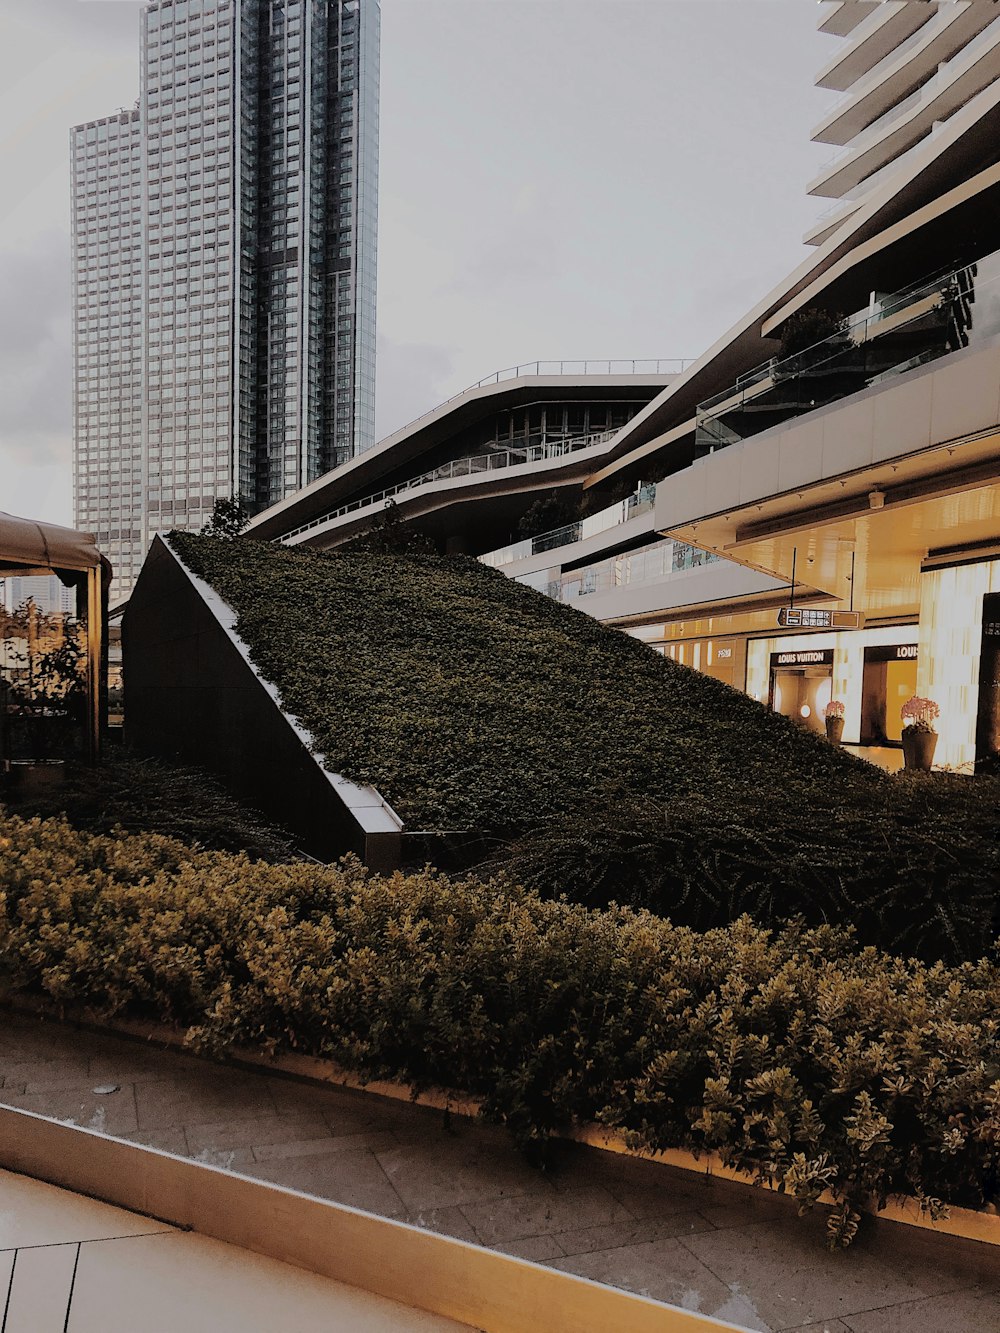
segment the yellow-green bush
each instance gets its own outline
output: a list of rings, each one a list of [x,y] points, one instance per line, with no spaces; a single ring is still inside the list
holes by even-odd
[[[365,1075],[450,1088],[482,1099],[487,1115],[506,1122],[521,1142],[538,1141],[574,1122],[597,1120],[626,1131],[635,1146],[719,1151],[726,1160],[786,1189],[808,1207],[828,1187],[839,1203],[829,1222],[833,1242],[850,1240],[861,1200],[906,1191],[937,1212],[942,1200],[974,1205],[996,1196],[1000,1118],[999,970],[993,963],[931,966],[857,948],[849,932],[829,928],[764,931],[746,919],[700,934],[643,912],[615,908],[599,911],[490,883],[454,882],[432,872],[373,879],[353,860],[336,867],[255,863],[244,856],[196,851],[155,835],[114,838],[78,833],[61,821],[23,821],[0,812],[0,953],[9,986],[118,1013],[179,1023],[204,1050],[238,1044],[324,1056]]]

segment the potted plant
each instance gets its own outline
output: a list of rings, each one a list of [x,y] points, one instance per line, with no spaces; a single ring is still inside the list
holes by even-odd
[[[940,708],[936,702],[928,698],[913,696],[901,707],[901,717],[903,722],[902,741],[905,768],[930,772],[938,737],[934,724],[940,715]]]
[[[0,768],[4,768],[11,791],[30,795],[62,784],[67,759],[77,753],[86,728],[87,697],[83,666],[85,651],[80,627],[69,616],[43,613],[30,597],[12,612],[4,614],[0,626],[0,659],[9,678],[1,695],[5,714],[0,732],[3,742]]]
[[[795,314],[784,325],[773,371],[776,380],[798,374],[814,366],[824,365],[843,351],[848,344],[847,333],[847,319],[842,315],[813,307]]]
[[[841,742],[844,728],[845,706],[843,702],[838,700],[830,700],[824,710],[825,725],[827,738],[834,744],[838,746]]]

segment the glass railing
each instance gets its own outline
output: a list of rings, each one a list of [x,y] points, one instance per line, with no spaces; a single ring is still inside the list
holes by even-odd
[[[633,359],[536,361],[498,371],[478,382],[472,389],[481,388],[522,377],[546,377],[560,375],[611,375],[615,376],[628,375],[657,376],[682,373],[694,360],[687,358],[671,358],[667,359]]]
[[[702,550],[677,541],[668,540],[652,548],[613,557],[565,577],[571,589],[573,580],[580,578],[581,584],[577,595],[583,596],[629,586],[646,585],[663,581],[676,574],[717,562],[720,557],[714,553]]]
[[[696,451],[702,454],[722,448],[951,353],[982,342],[1000,333],[1000,250],[968,266],[952,268],[916,286],[880,298],[874,308],[819,343],[782,359],[773,359],[741,377],[733,386],[698,405],[696,420]]]
[[[614,528],[652,509],[656,493],[655,485],[644,485],[632,496],[593,515],[531,538],[527,538],[479,557],[482,563],[499,568],[507,564],[584,540]]]
[[[571,603],[591,595],[632,586],[648,585],[671,580],[674,576],[718,562],[722,557],[669,538],[641,550],[608,558],[589,566],[564,573],[558,568],[542,570],[516,579],[561,602]]]
[[[600,433],[524,446],[520,448],[496,449],[486,453],[455,460],[397,485],[344,505],[282,535],[274,540],[283,542],[343,517],[395,501],[400,496],[421,487],[443,481],[469,477],[501,470],[506,468],[555,460],[577,452],[610,442],[618,434],[617,429]]]

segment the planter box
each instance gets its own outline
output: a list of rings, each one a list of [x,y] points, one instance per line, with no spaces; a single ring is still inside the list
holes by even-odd
[[[905,768],[918,771],[931,771],[938,735],[934,732],[915,731],[911,728],[904,728],[902,732],[902,744]]]
[[[461,1093],[442,1089],[432,1089],[413,1095],[408,1085],[384,1080],[367,1081],[327,1060],[291,1052],[269,1057],[245,1048],[232,1048],[221,1063],[310,1083],[346,1088],[471,1118],[479,1116],[480,1102]],[[667,1166],[702,1176],[706,1175],[756,1189],[770,1190],[749,1174],[727,1166],[715,1152],[698,1155],[684,1148],[670,1149],[655,1154],[635,1151],[627,1145],[624,1132],[595,1124],[582,1124],[559,1135],[563,1140]],[[901,1224],[942,1235],[1000,1247],[1000,1215],[995,1211],[977,1211],[949,1205],[949,1218],[934,1222],[912,1197],[897,1196],[880,1209],[873,1204],[866,1210],[877,1219]],[[48,1001],[24,997],[6,997],[5,1004],[16,1012],[50,1018],[100,1033],[110,1033],[191,1054],[181,1031],[166,1026],[123,1019],[104,1021],[83,1007],[63,1011]],[[817,1202],[832,1205],[833,1197],[826,1191]],[[790,1209],[796,1202],[788,1197]]]
[[[7,770],[7,785],[11,795],[18,799],[30,799],[61,788],[65,785],[66,767],[64,760],[11,760]]]

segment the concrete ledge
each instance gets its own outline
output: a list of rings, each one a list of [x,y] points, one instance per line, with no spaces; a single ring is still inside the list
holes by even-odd
[[[432,1088],[414,1095],[405,1084],[382,1080],[368,1081],[326,1059],[294,1053],[284,1053],[270,1057],[247,1048],[229,1048],[221,1061],[234,1066],[310,1083],[351,1089],[468,1118],[479,1116],[481,1103],[459,1092]],[[566,1141],[667,1166],[702,1176],[710,1176],[747,1187],[771,1191],[750,1173],[727,1167],[717,1153],[697,1155],[687,1149],[669,1149],[657,1154],[638,1152],[628,1146],[624,1132],[589,1123],[569,1130],[559,1136]],[[866,1210],[878,1220],[912,1227],[938,1235],[1000,1247],[1000,1214],[949,1206],[949,1217],[936,1222],[909,1196],[896,1196],[879,1209],[874,1203]],[[133,1039],[192,1054],[181,1031],[166,1026],[123,1019],[104,1021],[86,1009],[59,1010],[49,1002],[23,997],[7,997],[4,1003],[14,1011]],[[834,1204],[833,1196],[827,1190],[819,1197],[820,1204]]]
[[[224,1242],[416,1308],[456,1320],[487,1333],[705,1333],[734,1326],[407,1225],[15,1109],[0,1107],[0,1165],[7,1169]]]

